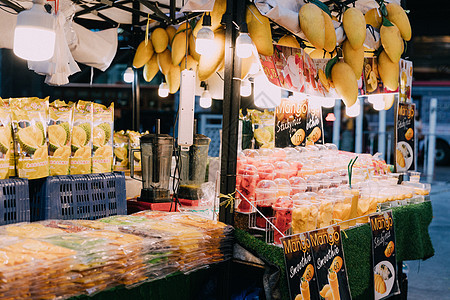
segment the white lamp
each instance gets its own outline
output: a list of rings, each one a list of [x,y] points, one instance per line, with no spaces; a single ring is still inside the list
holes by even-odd
[[[335,100],[334,98],[330,98],[326,97],[327,98],[322,98],[321,105],[322,107],[329,108],[333,108],[335,105]]]
[[[158,92],[159,97],[164,98],[168,96],[169,94],[169,88],[167,84],[168,83],[163,82],[159,85]]]
[[[31,9],[20,12],[17,17],[17,23],[15,29],[13,51],[19,57],[31,61],[43,61],[51,59],[54,55],[56,34],[54,26],[55,20],[54,16],[46,12],[44,5],[44,0],[35,0]]]
[[[248,79],[244,79],[246,80],[241,81],[240,90],[240,95],[243,97],[249,97],[251,95],[252,91],[252,89],[250,81]]]
[[[134,72],[132,68],[130,67],[128,67],[125,71],[123,75],[123,78],[124,82],[128,83],[132,83],[134,80]]]
[[[253,47],[252,40],[249,35],[249,34],[245,32],[241,32],[236,40],[236,53],[239,58],[247,58],[251,56],[253,52]]]
[[[200,106],[203,108],[207,108],[211,107],[212,103],[212,99],[210,94],[208,90],[206,88],[203,92],[201,97],[200,98]]]
[[[361,108],[360,102],[359,98],[358,98],[355,103],[355,104],[349,107],[346,107],[346,112],[347,116],[352,117],[356,117],[360,114]]]
[[[214,49],[214,34],[212,30],[210,29],[211,23],[211,18],[208,12],[204,14],[203,19],[202,28],[198,31],[195,46],[195,50],[198,54],[202,55],[205,54],[213,49]]]

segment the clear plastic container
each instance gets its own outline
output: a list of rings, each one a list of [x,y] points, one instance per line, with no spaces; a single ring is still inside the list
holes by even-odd
[[[237,193],[238,205],[236,209],[241,212],[251,212],[252,208],[248,201],[254,203],[255,199],[255,192],[256,186],[258,179],[258,172],[256,166],[246,164],[239,171],[237,178],[237,188],[240,193]]]
[[[292,212],[292,227],[294,234],[300,233],[308,231],[315,230],[316,228],[319,206],[320,202],[311,200],[309,201],[294,201],[295,203],[294,208]]]
[[[300,177],[291,177],[289,180],[289,181],[291,185],[291,193],[289,194],[293,195],[304,192],[306,192],[307,186],[307,181]]]
[[[275,178],[280,178],[289,179],[289,178],[291,175],[292,174],[290,165],[287,162],[283,161],[278,161],[274,163],[275,171]]]
[[[258,176],[259,176],[258,180],[274,180],[275,178],[275,174],[274,172],[275,168],[273,164],[269,163],[263,163],[259,165],[258,164],[257,170],[258,168]]]
[[[277,197],[284,196],[289,196],[291,193],[291,185],[289,181],[289,180],[282,178],[276,178],[274,181],[277,186],[278,191],[277,192]]]
[[[322,197],[318,199],[319,203],[319,208],[317,220],[317,228],[321,228],[329,226],[333,224],[333,210],[335,202],[335,200],[330,198],[329,198]]]
[[[272,206],[275,202],[277,198],[277,194],[278,190],[277,185],[274,181],[266,180],[261,180],[257,185],[255,193],[255,200],[256,206],[258,210],[261,214],[267,218],[273,217],[273,211]],[[260,228],[266,228],[266,221],[258,212],[256,215],[256,226]]]
[[[275,203],[272,207],[274,212],[274,216],[273,223],[276,228],[281,232],[284,233],[291,228],[292,218],[293,202],[291,198],[287,196],[282,196],[277,199]],[[274,244],[281,244],[280,239],[283,236],[276,230],[274,230]]]

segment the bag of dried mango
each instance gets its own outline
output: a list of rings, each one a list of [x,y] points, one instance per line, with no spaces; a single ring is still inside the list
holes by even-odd
[[[72,155],[70,159],[70,174],[91,174],[92,141],[93,104],[94,103],[80,100],[75,104],[73,106],[73,121],[71,147]]]
[[[123,130],[118,132],[114,132],[113,140],[114,152],[114,170],[116,171],[120,171],[127,170],[128,168],[128,137]]]
[[[69,162],[71,154],[71,135],[72,123],[73,105],[66,104],[64,101],[57,100],[49,104],[48,132],[49,156],[50,175],[69,175]]]
[[[48,97],[44,99],[34,98],[14,98],[10,99],[10,104],[12,116],[12,124],[15,146],[17,150],[16,164],[18,176],[24,178],[33,179],[45,177],[49,175],[47,135],[47,118],[49,102]]]
[[[0,179],[5,179],[9,177],[10,161],[11,152],[15,151],[13,147],[11,149],[11,118],[9,104],[9,100],[4,100],[0,98]],[[14,154],[12,152],[12,157],[14,158]]]
[[[114,102],[108,107],[94,102],[93,116],[94,120],[93,139],[93,147],[94,155],[92,161],[92,173],[103,173],[112,171],[113,155],[113,143],[112,139],[114,116]]]
[[[126,134],[129,138],[129,149],[140,149],[140,137],[143,135],[140,133],[135,131],[127,130]],[[135,171],[141,171],[141,153],[139,152],[134,152],[133,154],[133,158],[130,157],[130,163],[133,162]]]

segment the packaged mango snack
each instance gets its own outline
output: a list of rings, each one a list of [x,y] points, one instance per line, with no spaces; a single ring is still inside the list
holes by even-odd
[[[17,151],[16,163],[18,176],[24,178],[33,179],[45,177],[49,175],[47,135],[47,117],[49,104],[48,97],[44,99],[34,98],[14,98],[10,99],[10,104],[12,116],[12,124],[14,136],[15,147]]]
[[[48,132],[49,156],[50,175],[69,175],[69,162],[71,154],[71,134],[73,114],[73,105],[66,104],[64,101],[57,100],[49,104]]]
[[[93,111],[93,104],[94,103],[80,100],[73,107],[73,123],[71,145],[71,149],[72,153],[70,161],[70,174],[91,174],[92,141],[92,133]]]
[[[116,171],[120,171],[127,170],[128,168],[128,137],[123,130],[118,132],[114,132],[113,140],[114,152],[114,170]]]
[[[92,161],[92,173],[103,173],[112,171],[113,155],[113,143],[112,138],[114,122],[114,102],[108,107],[94,102],[93,107],[93,123],[94,127],[93,132],[93,149],[94,155]]]
[[[140,138],[143,134],[140,133],[135,131],[127,130],[126,134],[129,138],[129,149],[140,149]],[[135,171],[140,171],[141,169],[141,153],[139,152],[134,152],[131,161],[133,161]]]
[[[14,147],[11,147],[11,118],[9,105],[9,101],[0,98],[0,179],[5,179],[9,177],[10,161],[10,157],[13,156],[13,168],[14,166]]]

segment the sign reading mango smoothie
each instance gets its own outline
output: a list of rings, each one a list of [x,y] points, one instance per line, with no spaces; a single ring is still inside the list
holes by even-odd
[[[337,300],[341,299],[344,300],[351,299],[351,294],[349,288],[341,240],[340,225],[324,228],[309,232],[309,238],[311,245],[317,279],[318,282],[319,294],[323,299]]]
[[[290,294],[290,299],[293,300],[320,299],[318,291],[317,280],[315,274],[314,262],[311,250],[311,243],[308,237],[308,233],[302,233],[291,236],[280,238],[283,246],[287,276]]]
[[[415,170],[415,160],[414,158],[416,151],[414,139],[416,134],[415,129],[415,104],[407,103],[398,103],[396,111],[396,118],[395,122],[396,128],[395,135],[395,139],[396,151],[395,149],[396,172],[405,172],[409,170]]]
[[[275,114],[275,125],[274,129],[275,141],[275,147],[283,148],[286,147],[304,146],[306,141],[306,123],[308,112],[308,100],[296,101],[283,98],[280,104],[276,109]]]
[[[387,211],[382,213],[376,214],[370,216],[370,223],[372,234],[372,242],[374,285],[374,300],[385,299],[400,292],[398,284],[397,275],[396,249],[395,240],[395,233],[393,224],[392,211]]]

